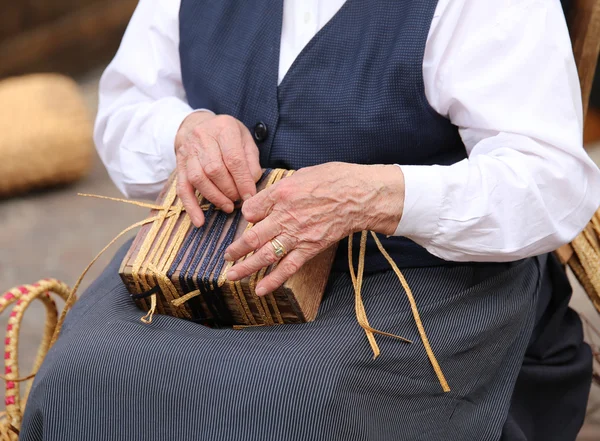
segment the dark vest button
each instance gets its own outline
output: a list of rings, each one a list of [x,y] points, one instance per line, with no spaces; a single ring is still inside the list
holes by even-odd
[[[268,136],[268,128],[266,124],[262,122],[259,122],[255,125],[254,130],[254,138],[257,142],[261,142],[265,140]]]

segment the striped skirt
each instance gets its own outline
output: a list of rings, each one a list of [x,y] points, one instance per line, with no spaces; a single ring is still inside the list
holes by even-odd
[[[128,440],[282,441],[303,440],[499,440],[509,409],[510,399],[534,324],[545,258],[533,258],[506,264],[485,264],[405,269],[404,274],[413,290],[430,343],[452,390],[444,394],[422,344],[403,289],[392,271],[367,275],[362,293],[371,326],[413,340],[412,345],[387,337],[377,337],[382,353],[376,360],[354,314],[354,292],[347,273],[332,273],[317,319],[312,323],[235,330],[210,328],[167,316],[156,316],[150,326],[139,321],[143,313],[135,307],[117,273],[128,245],[124,246],[103,273],[82,296],[68,316],[60,338],[49,353],[32,386],[21,435],[21,440]]]

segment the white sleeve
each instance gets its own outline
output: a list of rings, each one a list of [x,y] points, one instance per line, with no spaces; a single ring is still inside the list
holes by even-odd
[[[178,26],[179,0],[140,0],[126,31],[118,52],[103,74],[99,85],[99,106],[94,133],[97,150],[115,184],[127,197],[155,198],[175,166],[174,142],[177,131],[182,121],[192,110],[186,100],[181,78],[179,51],[179,30]]]
[[[409,237],[439,257],[456,261],[508,261],[551,251],[573,239],[587,223],[600,203],[600,172],[582,148],[582,109],[579,83],[563,12],[559,0],[440,0],[427,45],[423,69],[427,99],[434,109],[458,127],[469,158],[451,166],[401,166],[405,176],[406,192],[404,212],[395,234]]]

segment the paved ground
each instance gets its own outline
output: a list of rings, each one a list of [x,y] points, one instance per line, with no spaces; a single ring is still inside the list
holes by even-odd
[[[147,209],[110,202],[77,197],[78,192],[115,196],[120,196],[107,175],[97,157],[92,172],[87,178],[74,185],[21,197],[0,201],[0,291],[24,283],[31,283],[43,277],[55,277],[71,285],[86,265],[104,245],[125,227],[143,218]],[[21,359],[24,366],[29,366],[35,354],[43,326],[43,307],[37,307],[25,316],[21,342]],[[590,412],[578,441],[591,441],[600,439],[600,388],[594,387],[590,401]],[[581,290],[577,288],[572,306],[592,319],[596,327],[600,330],[600,319]],[[91,110],[95,113],[98,71],[79,80]],[[93,280],[114,253],[110,251],[95,266],[84,281],[83,289]],[[600,164],[600,145],[591,149],[592,154]],[[7,314],[5,313],[0,322],[3,329]]]

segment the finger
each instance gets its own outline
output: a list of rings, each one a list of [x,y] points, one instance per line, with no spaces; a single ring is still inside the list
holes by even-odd
[[[243,203],[242,209],[242,213],[244,217],[248,222],[257,223],[261,222],[264,219],[270,214],[276,201],[276,197],[273,192],[277,187],[278,183],[275,184],[260,191],[254,196]]]
[[[273,219],[268,218],[263,221],[255,225],[251,228],[245,231],[240,238],[235,241],[227,248],[224,256],[226,261],[235,261],[253,251],[257,250],[267,243],[273,238],[278,236],[281,232],[280,224],[276,223]],[[286,248],[287,251],[292,248]]]
[[[194,188],[187,179],[186,164],[187,159],[186,156],[177,154],[176,158],[177,162],[177,181],[176,186],[177,194],[184,206],[193,224],[197,227],[203,226],[205,220],[203,212],[199,205],[197,197],[196,197]]]
[[[298,250],[293,250],[280,261],[270,274],[266,276],[257,284],[255,293],[259,296],[262,296],[272,292],[281,286],[291,277],[296,274],[308,259],[303,253]]]
[[[186,168],[188,181],[207,199],[222,210],[229,213],[233,211],[234,206],[231,200],[225,196],[205,174],[197,157],[193,156],[188,159]]]
[[[242,196],[242,200],[246,200],[256,194],[256,185],[248,165],[246,155],[242,143],[242,136],[239,130],[239,126],[237,125],[230,130],[223,130],[220,135],[219,142],[224,163],[233,179],[235,183],[238,194]]]
[[[259,151],[257,146],[252,136],[249,131],[244,125],[240,123],[242,132],[242,137],[243,147],[246,157],[249,169],[255,183],[259,180],[262,175],[262,168],[260,165],[259,155]]]
[[[275,253],[275,250],[270,241],[269,241],[253,254],[231,268],[227,273],[227,278],[231,281],[239,280],[256,272],[263,268],[268,266],[276,262],[280,259]],[[276,237],[288,252],[290,249],[290,242],[283,236]]]
[[[240,199],[235,183],[228,170],[223,160],[221,151],[221,147],[214,137],[205,133],[202,133],[199,141],[202,147],[196,152],[205,174],[214,184],[232,203]]]

